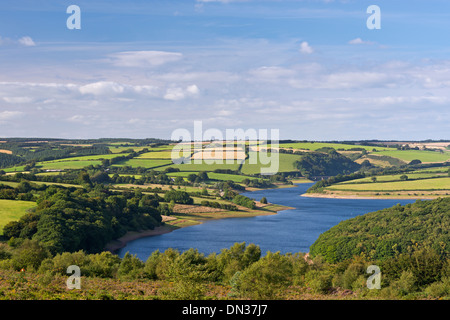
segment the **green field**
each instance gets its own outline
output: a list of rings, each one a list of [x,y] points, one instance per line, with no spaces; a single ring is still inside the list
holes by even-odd
[[[103,163],[99,160],[95,160],[73,161],[59,161],[55,160],[57,161],[50,161],[40,162],[36,164],[36,168],[42,169],[45,170],[60,170],[77,169],[81,169],[90,165],[100,165]]]
[[[162,145],[164,146],[152,147],[148,147],[148,150],[152,152],[159,151],[170,151],[172,150],[174,146],[172,145]]]
[[[81,186],[79,185],[70,184],[54,182],[35,181],[30,181],[31,184],[42,185],[56,185],[64,187],[70,187],[81,188]],[[19,184],[19,182],[5,181],[0,181],[0,185],[3,184],[12,187],[17,187]]]
[[[112,165],[115,166],[129,166],[134,167],[153,168],[162,166],[166,166],[172,164],[172,160],[164,160],[144,159],[131,159]]]
[[[7,173],[16,172],[23,172],[25,167],[26,166],[16,166],[18,167],[13,167],[1,169],[2,170]]]
[[[0,181],[0,185],[2,185],[2,184],[7,186],[14,187],[18,186],[19,184],[19,182],[5,181]]]
[[[63,175],[63,172],[45,172],[36,174],[38,176],[54,176]]]
[[[283,143],[278,146],[281,148],[286,148],[301,149],[314,151],[320,148],[327,147],[333,148],[337,150],[342,149],[347,150],[355,148],[363,148],[368,151],[372,151],[374,149],[378,151],[385,150],[391,150],[391,148],[368,146],[354,145],[334,143],[309,142],[300,142],[296,143]]]
[[[211,172],[213,173],[208,173],[208,177],[211,179],[225,181],[232,181],[237,183],[241,183],[243,180],[248,179],[255,179],[254,177],[242,175],[235,175],[229,174],[215,173]]]
[[[402,181],[400,178],[402,175],[406,175],[408,178],[408,180],[423,179],[428,178],[441,177],[445,177],[448,175],[445,173],[438,173],[440,172],[432,173],[420,173],[412,172],[410,173],[398,174],[394,175],[390,175],[376,176],[377,180],[375,181],[379,182],[383,182]],[[350,184],[354,184],[368,182],[373,183],[371,179],[373,178],[372,177],[368,177],[364,178],[342,182],[335,185]]]
[[[136,179],[140,179],[142,176],[143,175],[135,174],[118,174],[119,176],[128,177],[134,177]],[[109,174],[110,177],[112,177],[115,175],[113,174]]]
[[[450,161],[450,152],[446,152],[442,153],[433,151],[409,150],[389,150],[385,151],[381,151],[374,154],[379,155],[384,155],[400,159],[406,162],[409,162],[413,160],[417,159],[423,162],[441,162]]]
[[[118,157],[118,155],[116,154],[106,154],[102,155],[92,155],[76,157],[64,158],[50,161],[53,162],[60,162],[77,161],[96,160],[106,159],[110,159]],[[123,154],[123,156],[127,156],[129,154]]]
[[[301,156],[300,155],[286,154],[280,153],[278,154],[279,158],[279,163],[278,168],[270,163],[268,164],[261,164],[260,157],[256,157],[257,163],[252,165],[250,162],[251,157],[258,153],[254,152],[249,152],[249,159],[246,159],[244,164],[242,167],[241,172],[244,174],[257,174],[261,173],[261,168],[274,168],[278,172],[286,172],[297,171],[294,165],[295,161],[300,160]],[[268,156],[273,158],[274,161],[277,154],[272,154]]]
[[[112,153],[117,155],[118,154],[126,150],[130,150],[131,149],[135,151],[136,152],[138,152],[144,149],[149,147],[131,147],[133,146],[127,147],[112,147],[110,146],[109,148]]]
[[[254,177],[242,175],[225,174],[221,173],[208,172],[207,174],[209,179],[215,180],[228,181],[232,181],[237,183],[241,183],[243,180],[248,179],[255,179]],[[180,176],[184,178],[191,174],[196,174],[199,172],[182,171],[184,172],[170,172],[166,174],[169,176],[175,177]]]
[[[416,172],[414,173],[429,172],[433,172],[448,173],[450,166],[446,166],[442,167],[435,167],[419,169],[413,172]]]
[[[17,220],[23,215],[30,209],[37,206],[35,202],[26,201],[8,200],[0,199],[0,235],[3,234],[3,228],[8,222]]]
[[[150,152],[142,154],[135,158],[136,159],[172,159],[172,153],[169,151],[154,151]]]
[[[142,150],[146,148],[150,151],[152,152],[157,151],[169,151],[174,147],[171,145],[166,145],[162,146],[155,147],[147,146],[138,146],[140,147],[134,146],[109,146],[110,151],[115,154],[121,153],[121,152],[132,149],[136,152],[142,151]]]
[[[193,161],[189,164],[173,164],[169,166],[168,167],[171,167],[180,169],[180,171],[194,171],[198,172],[203,171],[209,172],[213,171],[217,169],[227,169],[232,170],[234,171],[239,169],[240,164],[235,161],[234,162],[236,163],[231,164],[227,164],[225,160],[224,159],[223,164],[218,163],[214,163],[210,164],[203,162],[201,164],[197,164]],[[163,170],[167,168],[167,167],[161,167],[163,168],[158,168],[158,170]]]
[[[398,191],[433,190],[450,190],[450,177],[443,177],[439,178],[416,180],[399,181],[389,182],[384,182],[353,184],[338,184],[327,187],[326,189],[331,190],[354,191]]]

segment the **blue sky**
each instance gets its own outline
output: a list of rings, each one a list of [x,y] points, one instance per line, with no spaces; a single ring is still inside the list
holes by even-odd
[[[169,138],[174,130],[184,128],[193,131],[194,121],[203,121],[203,128],[230,129],[279,129],[281,139],[338,140],[381,139],[449,139],[450,71],[450,2],[442,0],[419,1],[311,0],[217,0],[48,1],[19,0],[0,2],[0,136],[79,138],[120,137],[144,138],[151,137]],[[66,8],[73,3],[81,8],[81,30],[68,30]],[[369,5],[378,5],[381,10],[381,30],[369,30],[365,23],[370,15],[366,11]]]

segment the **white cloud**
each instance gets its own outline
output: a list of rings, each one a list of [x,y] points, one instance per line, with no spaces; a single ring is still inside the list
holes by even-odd
[[[309,43],[305,41],[300,44],[300,52],[304,54],[312,54],[314,51],[312,47],[308,44]]]
[[[164,95],[164,99],[174,101],[178,101],[186,98],[195,96],[199,94],[199,89],[196,84],[188,86],[185,88],[177,87],[169,88],[166,90],[166,94]]]
[[[3,45],[11,45],[13,46],[19,44],[19,45],[31,47],[36,45],[32,38],[28,36],[24,36],[18,39],[18,40],[7,38],[2,38],[0,35],[0,46]]]
[[[13,120],[22,116],[23,116],[24,113],[19,111],[2,111],[4,112],[0,112],[0,121],[6,121]]]
[[[28,97],[3,97],[3,100],[8,103],[15,104],[28,103],[32,102],[32,99]]]
[[[155,86],[147,85],[132,85],[114,82],[112,81],[101,81],[97,82],[91,83],[79,86],[78,91],[83,95],[105,96],[118,99],[122,101],[128,102],[133,101],[134,98],[140,96],[149,96],[156,97],[161,94],[159,88]]]
[[[102,95],[112,94],[123,93],[124,91],[124,86],[118,84],[114,82],[102,81],[85,85],[80,87],[79,90],[81,94],[85,94]]]
[[[371,45],[375,44],[374,42],[370,41],[365,41],[360,38],[356,38],[354,39],[349,41],[348,43],[354,45],[364,44]]]
[[[265,66],[254,70],[249,70],[249,74],[257,79],[278,81],[279,77],[280,78],[292,77],[296,75],[296,72],[294,70],[286,68],[274,66],[270,67]]]
[[[175,52],[155,51],[128,51],[126,52],[121,52],[110,55],[111,63],[116,66],[125,67],[153,67],[162,65],[171,62],[175,62],[180,60],[184,56],[180,53]]]
[[[192,95],[196,95],[199,94],[199,87],[198,89],[197,85],[191,85],[186,88],[186,92]]]
[[[72,116],[66,119],[67,121],[77,123],[83,123],[85,121],[85,117],[82,115],[75,115],[73,116]]]
[[[19,44],[26,46],[34,46],[36,45],[32,38],[28,36],[25,36],[21,38],[18,41]]]

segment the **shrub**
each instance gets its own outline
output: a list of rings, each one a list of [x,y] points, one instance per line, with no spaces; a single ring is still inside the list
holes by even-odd
[[[206,283],[205,283],[209,278],[209,273],[206,264],[207,260],[203,254],[199,253],[197,249],[193,249],[191,248],[175,258],[168,271],[169,273],[170,279],[174,280],[175,284],[170,290],[163,290],[163,296],[170,299],[193,300],[203,299],[207,290]]]
[[[315,270],[311,270],[305,274],[305,284],[310,288],[311,288],[314,293],[323,294],[327,292],[330,289],[332,285],[333,275],[330,273],[326,271]]]
[[[351,263],[347,268],[343,274],[342,279],[342,284],[343,288],[348,289],[352,289],[354,288],[354,284],[360,276],[364,274],[365,270],[363,264],[359,263]]]
[[[447,277],[442,279],[442,281],[433,283],[427,287],[426,286],[425,292],[426,294],[435,298],[448,297],[450,294],[450,278]]]
[[[137,255],[131,255],[128,251],[122,259],[118,269],[118,274],[119,278],[126,279],[136,279],[142,277],[143,274],[144,264],[140,259],[135,256]]]
[[[25,269],[25,270],[29,269],[36,270],[39,268],[42,261],[49,257],[49,252],[42,247],[39,243],[33,240],[26,239],[20,246],[13,254],[12,261],[13,268],[17,270]]]
[[[253,209],[256,207],[255,202],[251,199],[245,196],[241,195],[236,195],[233,199],[233,201],[235,204],[243,206],[248,208]]]
[[[239,277],[237,288],[239,288],[240,295],[246,298],[253,299],[274,299],[278,297],[280,293],[292,283],[292,265],[287,257],[278,253],[280,252],[274,253],[268,252],[267,255],[251,265],[246,269],[242,273]]]
[[[75,265],[80,267],[82,275],[89,275],[86,270],[86,268],[89,264],[90,260],[90,256],[85,254],[83,251],[73,252],[74,253],[66,252],[56,255],[52,258],[49,258],[43,261],[39,269],[39,273],[49,273],[55,275],[55,274],[66,275],[67,268],[71,265]]]
[[[106,251],[99,254],[93,254],[89,255],[89,264],[86,268],[86,273],[92,276],[104,278],[114,278],[117,274],[121,260],[118,256]]]
[[[249,266],[260,259],[261,253],[260,247],[253,244],[250,244],[246,247],[245,241],[241,243],[236,243],[229,249],[223,249],[217,257],[217,262],[218,268],[221,272],[221,276],[222,280],[226,283],[232,278],[237,271],[242,271]]]
[[[414,272],[408,271],[403,271],[399,279],[392,284],[392,287],[397,290],[398,290],[401,295],[406,295],[415,291],[417,287],[416,286],[416,278],[413,273]]]
[[[193,204],[193,200],[189,195],[187,192],[174,190],[171,190],[164,194],[164,201],[167,202],[171,202],[172,200],[176,203],[183,204]]]

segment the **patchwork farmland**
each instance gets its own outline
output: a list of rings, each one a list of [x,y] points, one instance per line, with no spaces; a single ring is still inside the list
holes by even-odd
[[[198,144],[189,143],[177,144],[166,141],[162,143],[144,143],[134,140],[100,142],[95,140],[87,141],[59,141],[45,140],[22,143],[23,148],[30,157],[39,153],[41,149],[50,149],[56,152],[70,148],[74,151],[68,156],[3,167],[4,176],[9,177],[19,173],[33,173],[40,184],[45,180],[49,183],[74,184],[66,182],[68,174],[75,175],[82,171],[97,172],[105,171],[110,179],[117,180],[119,185],[141,183],[152,173],[159,179],[153,179],[153,185],[172,184],[176,181],[196,185],[197,188],[208,187],[219,182],[229,181],[243,187],[249,187],[249,181],[265,181],[265,186],[290,183],[290,181],[308,181],[309,176],[304,174],[299,164],[306,155],[326,155],[331,150],[368,171],[364,178],[338,183],[327,187],[323,192],[328,194],[366,192],[371,195],[412,191],[430,195],[445,194],[450,188],[446,172],[450,158],[450,149],[441,142],[434,149],[432,144],[411,144],[414,149],[404,147],[404,145],[390,143],[365,145],[361,143],[311,142],[281,142],[277,147],[250,141],[233,145],[225,141],[201,142],[201,150],[195,149]],[[7,140],[2,146],[3,154],[14,155],[16,148],[8,149],[9,143]],[[400,180],[402,170],[407,170],[407,180]],[[102,151],[83,155],[92,149]],[[389,174],[390,170],[401,170],[396,174]],[[201,173],[206,173],[207,178],[198,178]],[[417,165],[407,169],[410,163]],[[372,180],[375,175],[376,183]]]

